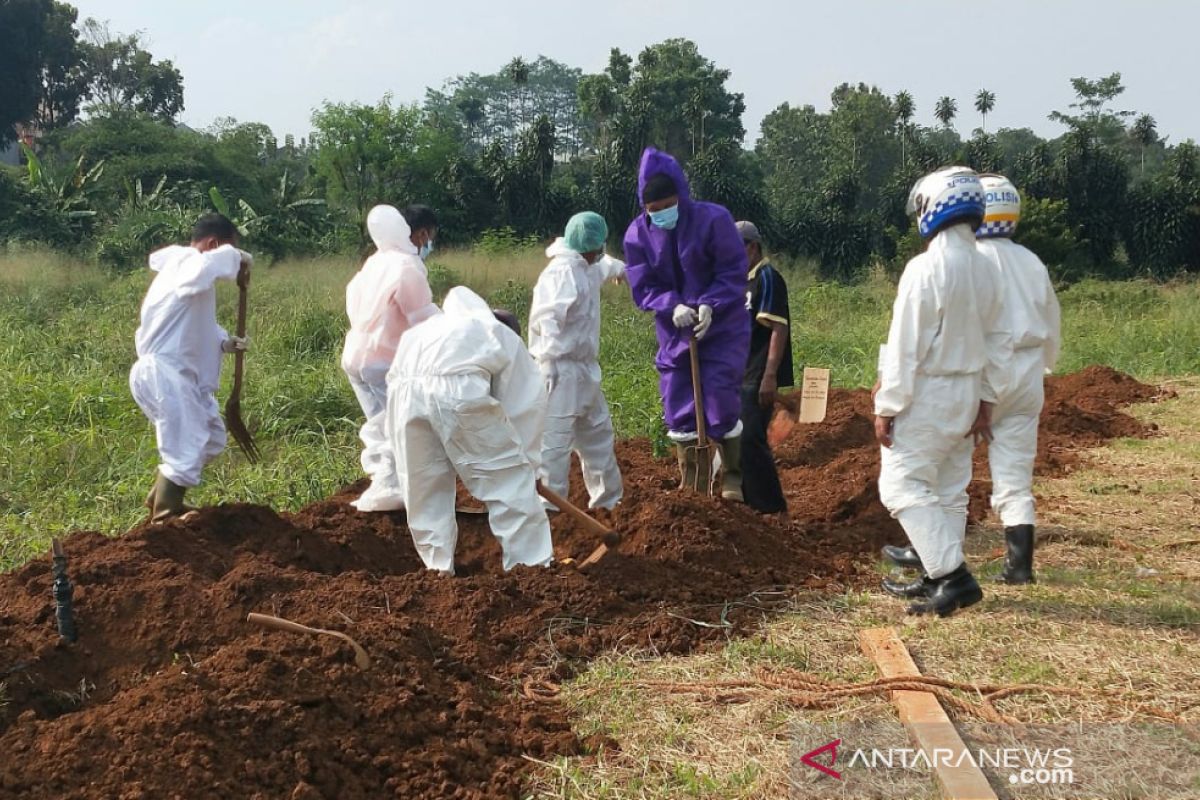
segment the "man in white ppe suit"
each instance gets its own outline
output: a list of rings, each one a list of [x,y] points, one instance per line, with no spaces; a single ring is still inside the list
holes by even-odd
[[[455,475],[459,477],[468,491],[487,506],[490,525],[503,550],[503,567],[548,565],[553,558],[549,523],[536,489],[547,399],[541,375],[519,335],[519,326],[510,313],[491,310],[479,296],[462,286],[448,292],[442,310],[404,334],[388,377],[388,431],[399,467],[407,475],[403,485],[409,525],[416,549],[428,568],[453,574],[457,537]]]
[[[1000,517],[1006,533],[1006,562],[998,580],[1015,585],[1034,582],[1033,564],[1035,513],[1032,480],[1037,448],[1038,423],[1044,399],[1044,376],[1055,368],[1061,342],[1059,305],[1047,268],[1035,254],[1011,240],[1019,222],[1021,207],[1020,194],[1007,178],[997,175],[982,175],[986,207],[983,225],[976,231],[978,250],[997,268],[1002,283],[1005,326],[1012,339],[1014,349],[1012,381],[1008,390],[1000,395],[992,415],[993,438],[988,451],[993,490],[990,502]],[[920,568],[920,561],[911,548],[895,548],[889,558],[899,565]]]
[[[571,452],[579,454],[590,508],[614,509],[623,496],[623,483],[614,450],[614,432],[608,406],[601,388],[601,372],[598,361],[600,333],[600,291],[604,281],[622,276],[625,264],[604,254],[608,231],[604,218],[593,212],[584,212],[571,217],[563,234],[545,252],[551,260],[535,286],[529,321],[530,352],[537,361],[549,395],[545,434],[543,438],[541,478],[547,487],[564,496],[568,493]]]
[[[921,179],[911,192],[907,210],[916,216],[920,235],[929,242],[927,250],[909,262],[900,280],[887,344],[881,349],[878,388],[875,396],[876,436],[882,447],[879,487],[882,502],[903,527],[925,568],[925,577],[915,585],[884,581],[884,588],[894,594],[917,599],[909,613],[947,615],[982,600],[982,591],[966,565],[963,554],[974,439],[989,437],[990,408],[1005,387],[1011,363],[1011,341],[1003,327],[1000,285],[994,270],[976,250],[974,232],[985,216],[984,193],[978,175],[964,168],[947,168]]]
[[[130,390],[138,406],[154,425],[160,458],[155,481],[146,502],[156,523],[188,512],[183,502],[186,489],[199,485],[203,467],[223,451],[228,440],[215,395],[219,382],[222,354],[246,350],[246,339],[230,336],[216,321],[216,283],[219,279],[247,284],[252,257],[237,248],[238,231],[231,221],[219,214],[209,214],[197,220],[189,246],[168,246],[149,255],[149,265],[156,275],[143,302],[135,341],[138,358],[129,375]]]
[[[387,372],[391,365],[402,333],[436,313],[423,262],[413,241],[409,225],[397,209],[388,205],[379,205],[370,210],[367,220],[368,230],[377,248],[346,287],[346,307],[350,323],[341,363],[367,419],[359,432],[364,446],[361,458],[363,469],[371,477],[371,484],[352,505],[364,512],[394,511],[403,508],[402,475],[398,473],[390,442],[385,431],[387,392]]]
[[[1004,324],[1013,340],[1013,380],[1008,391],[996,398],[996,409],[992,411],[991,428],[995,438],[987,449],[991,474],[991,503],[1003,522],[1007,553],[1000,581],[1013,584],[1032,583],[1034,526],[1033,491],[1033,463],[1038,451],[1038,423],[1044,399],[1044,375],[1054,369],[1061,343],[1060,310],[1050,275],[1041,259],[1011,239],[1021,218],[1021,195],[1003,175],[982,175],[986,208],[983,224],[976,232],[979,250],[1000,271],[1004,300]],[[911,548],[889,548],[889,559],[902,566],[920,567],[920,560]]]

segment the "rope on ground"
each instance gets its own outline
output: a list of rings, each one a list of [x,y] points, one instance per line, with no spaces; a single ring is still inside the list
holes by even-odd
[[[933,693],[944,704],[966,715],[988,722],[1013,726],[1024,725],[1022,721],[999,710],[994,704],[999,700],[1019,694],[1046,694],[1073,697],[1103,698],[1111,708],[1123,696],[1100,689],[1080,689],[1039,684],[1020,684],[1000,685],[967,683],[929,676],[901,676],[854,683],[836,683],[811,675],[791,670],[773,672],[759,669],[754,678],[703,682],[685,682],[665,680],[642,680],[621,683],[623,687],[661,691],[670,694],[696,694],[716,703],[727,704],[745,702],[763,694],[776,695],[793,707],[812,710],[833,708],[844,699],[907,690]],[[523,693],[527,699],[538,702],[558,702],[561,695],[561,686],[547,680],[531,678],[524,682]],[[1179,715],[1137,702],[1132,709],[1137,713],[1183,725],[1187,722]],[[581,691],[580,696],[588,696],[605,690],[598,687]],[[976,701],[965,699],[955,691],[977,697]]]

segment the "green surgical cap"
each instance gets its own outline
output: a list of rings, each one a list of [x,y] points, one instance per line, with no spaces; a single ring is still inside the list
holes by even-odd
[[[596,213],[588,211],[574,215],[567,224],[564,235],[566,246],[577,253],[589,253],[603,250],[608,236],[608,230],[606,222],[603,217]]]

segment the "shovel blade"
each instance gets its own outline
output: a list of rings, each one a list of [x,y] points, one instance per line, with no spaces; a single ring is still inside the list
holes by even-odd
[[[768,427],[767,436],[769,446],[773,449],[778,447],[786,441],[794,429],[799,419],[799,409],[779,404],[775,409]]]
[[[686,457],[688,465],[695,464],[694,473],[685,472],[683,483],[684,487],[700,494],[710,496],[714,495],[713,466],[713,460],[714,450],[712,445],[696,445],[688,447]]]

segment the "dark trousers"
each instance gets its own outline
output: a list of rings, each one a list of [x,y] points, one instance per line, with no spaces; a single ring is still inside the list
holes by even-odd
[[[787,504],[780,482],[773,455],[767,440],[767,430],[770,419],[770,409],[764,409],[758,401],[758,387],[743,386],[741,390],[741,419],[743,426],[741,449],[741,459],[743,484],[742,489],[746,504],[760,513],[779,513],[787,510]]]

